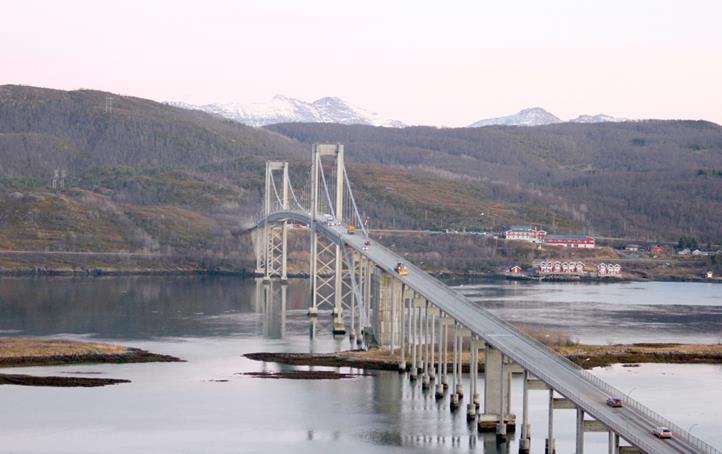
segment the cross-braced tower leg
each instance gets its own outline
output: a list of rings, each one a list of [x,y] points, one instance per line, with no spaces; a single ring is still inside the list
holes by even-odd
[[[311,306],[309,310],[309,315],[316,316],[319,310],[326,306],[330,309],[335,308],[335,299],[336,289],[335,284],[336,268],[335,263],[336,257],[335,250],[336,244],[329,241],[320,236],[315,231],[312,232],[311,257]]]
[[[265,276],[265,248],[266,250],[265,241],[265,233],[263,229],[254,229],[251,233],[251,238],[254,250],[256,261],[255,272],[256,276]]]
[[[264,221],[260,239],[256,235],[254,239],[257,261],[256,272],[263,270],[264,282],[270,281],[271,277],[280,277],[282,281],[287,281],[287,221],[282,221],[278,223],[271,223],[268,218],[275,209],[289,210],[289,201],[288,197],[289,189],[288,166],[287,162],[270,161],[266,163],[264,202]],[[275,171],[282,171],[282,186],[280,194],[273,176]]]
[[[280,277],[283,282],[287,281],[287,254],[286,250],[287,246],[287,226],[285,221],[281,223],[267,224],[264,229],[266,237],[265,242],[266,248],[265,253],[264,278],[267,282],[272,277]]]

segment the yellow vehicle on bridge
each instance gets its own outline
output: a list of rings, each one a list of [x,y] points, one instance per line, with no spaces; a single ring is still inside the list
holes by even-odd
[[[399,262],[394,269],[399,275],[404,276],[409,274],[408,269],[404,264]]]
[[[348,225],[347,228],[347,233],[350,234],[355,234],[356,229],[355,228],[353,225]]]

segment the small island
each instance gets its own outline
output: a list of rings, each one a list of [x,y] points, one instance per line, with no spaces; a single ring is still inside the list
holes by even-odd
[[[0,368],[62,365],[111,363],[115,364],[130,363],[159,362],[179,362],[183,360],[172,356],[151,353],[144,350],[113,344],[94,342],[84,342],[72,340],[18,337],[14,338],[0,338]],[[64,377],[54,376],[46,377],[17,374],[8,374],[0,373],[0,385],[50,386],[73,387],[91,387],[130,382],[129,380],[108,378]]]

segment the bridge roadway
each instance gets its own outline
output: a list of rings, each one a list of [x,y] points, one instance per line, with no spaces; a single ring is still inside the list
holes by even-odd
[[[652,434],[654,427],[667,425],[656,416],[642,411],[626,402],[625,407],[613,408],[605,404],[609,395],[592,375],[582,370],[548,348],[525,335],[489,312],[479,307],[435,278],[378,243],[372,240],[368,251],[363,251],[364,236],[357,234],[347,234],[345,225],[329,226],[318,220],[316,224],[317,231],[331,240],[345,244],[366,256],[383,270],[391,274],[468,329],[502,352],[542,381],[633,445],[649,453],[696,453],[703,452],[720,453],[714,449],[703,451],[677,434],[673,439],[661,440]],[[269,221],[288,220],[311,225],[311,214],[295,211],[280,211],[269,215]],[[393,270],[398,262],[404,262],[410,273],[406,276],[400,276]]]

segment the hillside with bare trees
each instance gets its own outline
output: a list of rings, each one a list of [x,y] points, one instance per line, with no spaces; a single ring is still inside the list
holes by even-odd
[[[255,129],[215,116],[142,99],[89,90],[65,91],[19,86],[0,86],[0,249],[14,251],[160,254],[249,263],[250,247],[238,227],[260,208],[264,162],[268,159],[291,160],[293,181],[299,184],[307,175],[311,142],[344,142],[350,175],[360,207],[375,228],[492,230],[519,223],[538,223],[551,230],[676,241],[681,236],[696,238],[701,244],[720,241],[722,219],[722,127],[706,122],[648,122],[598,125],[568,124],[529,128],[499,127],[448,129],[414,127],[402,129],[320,124],[284,124]],[[32,265],[32,259],[22,255],[24,265]],[[0,267],[14,267],[0,260]]]
[[[683,234],[718,243],[722,238],[722,126],[702,121],[642,121],[638,122],[587,124],[559,124],[536,127],[495,127],[448,129],[417,127],[400,129],[320,124],[278,124],[266,128],[306,143],[318,141],[341,142],[352,152],[347,159],[351,162],[381,164],[457,180],[497,203],[534,207],[532,211],[521,215],[528,221],[561,227],[552,219],[560,215],[573,221],[568,227],[573,229],[582,228],[599,235],[634,238],[675,240]]]

